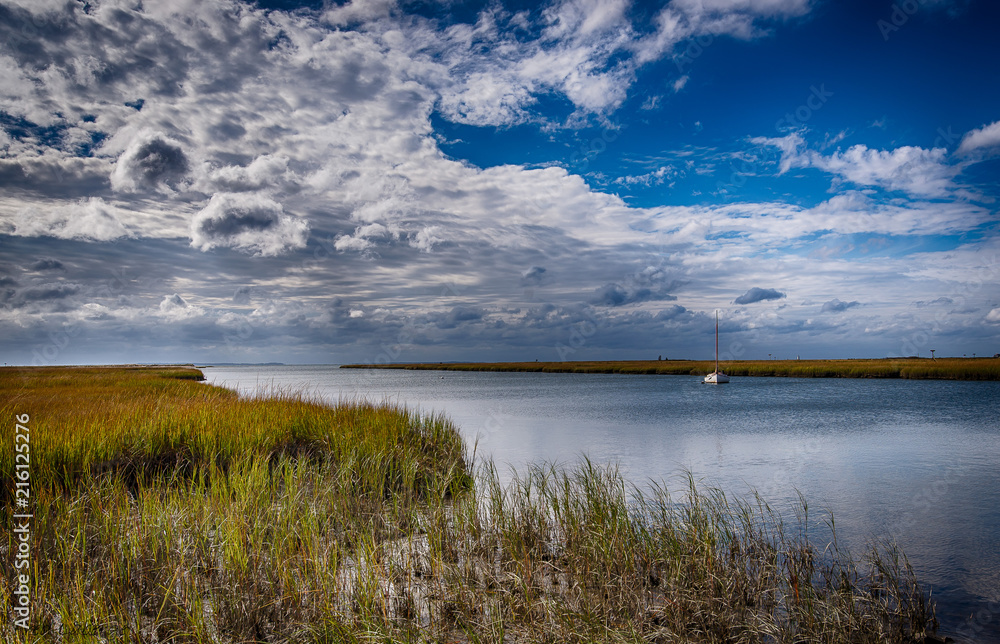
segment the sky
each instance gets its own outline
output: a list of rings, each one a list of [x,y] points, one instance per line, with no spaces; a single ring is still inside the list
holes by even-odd
[[[1000,6],[988,0],[555,0],[550,3],[362,0],[348,2],[92,0],[0,0],[0,353],[7,364],[190,362],[366,363],[473,360],[711,359],[718,311],[723,359],[986,355],[1000,353],[1000,40]]]

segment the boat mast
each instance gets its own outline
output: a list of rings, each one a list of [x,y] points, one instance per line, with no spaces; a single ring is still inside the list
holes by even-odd
[[[719,330],[718,313],[718,309],[716,312],[716,330],[715,355],[716,361],[715,372],[718,373],[719,371],[719,362],[718,358],[719,354],[718,345],[718,336]]]

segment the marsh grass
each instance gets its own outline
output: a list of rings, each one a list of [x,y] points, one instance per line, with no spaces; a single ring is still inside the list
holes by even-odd
[[[192,369],[147,369],[3,370],[1,407],[5,418],[29,412],[32,426],[33,542],[33,620],[28,634],[0,622],[3,641],[95,642],[912,642],[934,628],[933,611],[901,553],[891,544],[874,545],[857,559],[837,548],[834,533],[822,543],[810,542],[807,505],[789,528],[761,497],[742,501],[691,482],[676,500],[662,487],[634,488],[614,469],[585,462],[574,468],[533,466],[504,484],[489,461],[480,465],[474,479],[459,434],[445,418],[421,416],[401,408],[355,401],[328,406],[286,392],[267,399],[252,399],[192,381]],[[8,495],[0,528],[0,559],[5,567],[0,599],[8,607],[12,598],[13,506]],[[8,481],[13,465],[5,448],[1,470]]]
[[[881,378],[975,380],[1000,380],[1000,358],[939,358],[935,359],[909,358],[882,359],[810,360],[739,360],[723,361],[722,368],[730,376],[756,376],[826,378]],[[409,369],[416,370],[599,373],[678,375],[703,376],[715,370],[714,362],[683,360],[646,360],[642,361],[579,361],[545,362],[467,363],[412,363],[369,365],[365,364],[343,365],[342,368]]]

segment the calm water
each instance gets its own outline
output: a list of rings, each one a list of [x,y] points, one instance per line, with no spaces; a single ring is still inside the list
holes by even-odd
[[[456,423],[479,457],[492,457],[502,470],[532,462],[575,463],[583,453],[599,463],[615,462],[632,482],[666,481],[673,490],[682,488],[678,475],[688,470],[705,483],[742,496],[753,488],[794,519],[791,509],[798,488],[809,501],[810,522],[834,515],[839,539],[858,551],[869,537],[893,536],[908,555],[922,582],[933,590],[943,633],[961,641],[1000,642],[1000,383],[831,379],[738,378],[726,386],[704,386],[696,377],[584,374],[476,373],[337,369],[333,366],[207,368],[203,371],[211,382],[247,391],[270,387],[302,389],[330,400],[357,397],[397,402],[429,412],[444,412]]]

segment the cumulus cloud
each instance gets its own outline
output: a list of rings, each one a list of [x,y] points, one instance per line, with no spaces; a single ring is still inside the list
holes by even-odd
[[[184,308],[188,306],[186,302],[179,294],[175,293],[173,295],[167,296],[161,301],[160,308],[161,311],[167,311],[179,308]]]
[[[464,324],[478,321],[483,319],[484,311],[478,308],[465,306],[455,306],[448,313],[437,316],[436,322],[436,326],[441,329],[452,329]]]
[[[227,192],[256,191],[268,188],[280,187],[284,182],[294,179],[288,168],[289,158],[285,156],[265,154],[258,157],[246,166],[238,166],[230,165],[210,170],[207,177],[207,183],[211,186]]]
[[[1000,308],[994,308],[988,313],[986,317],[986,321],[993,323],[1000,323]]]
[[[944,195],[953,185],[953,180],[960,169],[946,163],[947,151],[943,148],[927,149],[911,146],[900,147],[891,151],[870,149],[863,145],[854,145],[844,153],[838,152],[826,157],[818,156],[812,157],[812,165],[822,170],[836,174],[846,180],[860,185],[879,186],[889,190],[900,190],[914,195],[927,196]]]
[[[297,217],[285,214],[281,205],[265,195],[254,193],[219,193],[214,195],[207,206],[194,216],[190,229],[192,246],[205,252],[217,247],[228,247],[259,256],[274,256],[305,247],[309,228],[307,222]]]
[[[836,298],[823,304],[821,310],[822,313],[833,313],[842,312],[848,309],[860,306],[860,302],[856,301],[844,302]]]
[[[120,211],[97,196],[71,204],[45,207],[28,207],[20,212],[15,223],[14,234],[28,237],[41,236],[92,241],[107,241],[130,236],[129,232],[119,219]]]
[[[33,271],[42,271],[55,270],[66,271],[65,267],[62,262],[56,259],[46,257],[48,258],[41,258],[30,265],[30,269]]]
[[[636,300],[630,298],[629,293],[621,285],[610,283],[596,289],[596,290],[590,301],[592,303],[605,306],[620,306]]]
[[[345,4],[328,9],[323,15],[323,19],[331,25],[342,26],[370,21],[387,17],[396,6],[395,0],[351,0]]]
[[[438,236],[442,229],[438,226],[427,226],[418,231],[409,242],[411,246],[425,252],[429,252],[433,249],[434,245],[438,244],[444,241],[443,237]]]
[[[510,126],[522,123],[528,119],[526,108],[536,102],[528,83],[519,79],[513,73],[497,70],[488,72],[472,72],[450,91],[444,93],[439,101],[442,112],[454,121],[466,124],[479,126],[500,125]]]
[[[190,168],[188,159],[179,143],[158,132],[146,130],[139,133],[120,156],[110,177],[112,188],[117,191],[128,192],[135,192],[143,190],[172,190],[186,176]]]
[[[627,276],[621,283],[609,283],[596,289],[588,303],[599,306],[616,307],[625,305],[650,301],[673,301],[678,298],[670,293],[681,285],[675,281],[670,280],[662,269],[658,267],[651,266]]]
[[[191,305],[176,293],[171,294],[173,295],[165,296],[159,305],[158,310],[159,316],[170,321],[181,321],[203,316],[204,314],[204,309]]]
[[[755,144],[772,146],[780,149],[779,173],[783,174],[794,168],[815,168],[836,175],[841,180],[863,186],[875,186],[890,190],[903,191],[915,196],[928,197],[942,196],[955,188],[954,179],[962,169],[947,162],[947,151],[943,148],[926,149],[913,146],[905,146],[890,150],[871,149],[862,144],[855,145],[844,151],[837,151],[825,156],[818,152],[807,149],[802,133],[794,132],[782,137],[757,137],[750,140]]]
[[[398,228],[395,224],[386,225],[377,222],[365,224],[357,227],[352,235],[339,235],[334,243],[334,248],[339,251],[358,251],[366,254],[373,248],[379,240],[398,239],[399,235]],[[428,251],[432,248],[434,241],[440,241],[433,237],[432,233],[425,233],[423,237],[411,239],[410,245]],[[359,218],[355,212],[355,218]]]
[[[965,134],[957,151],[958,155],[968,155],[981,152],[992,155],[1000,152],[1000,120],[993,123],[971,131]]]
[[[664,321],[673,320],[689,312],[684,306],[674,304],[676,305],[671,305],[661,310],[657,313],[656,318],[659,321]]]
[[[350,235],[342,235],[337,237],[334,243],[334,248],[338,251],[344,252],[347,251],[353,251],[362,252],[367,251],[373,247],[374,243],[368,239],[361,237]]]
[[[734,300],[734,304],[745,305],[763,301],[780,299],[786,297],[785,293],[772,289],[765,289],[757,287],[753,287],[745,293]]]

